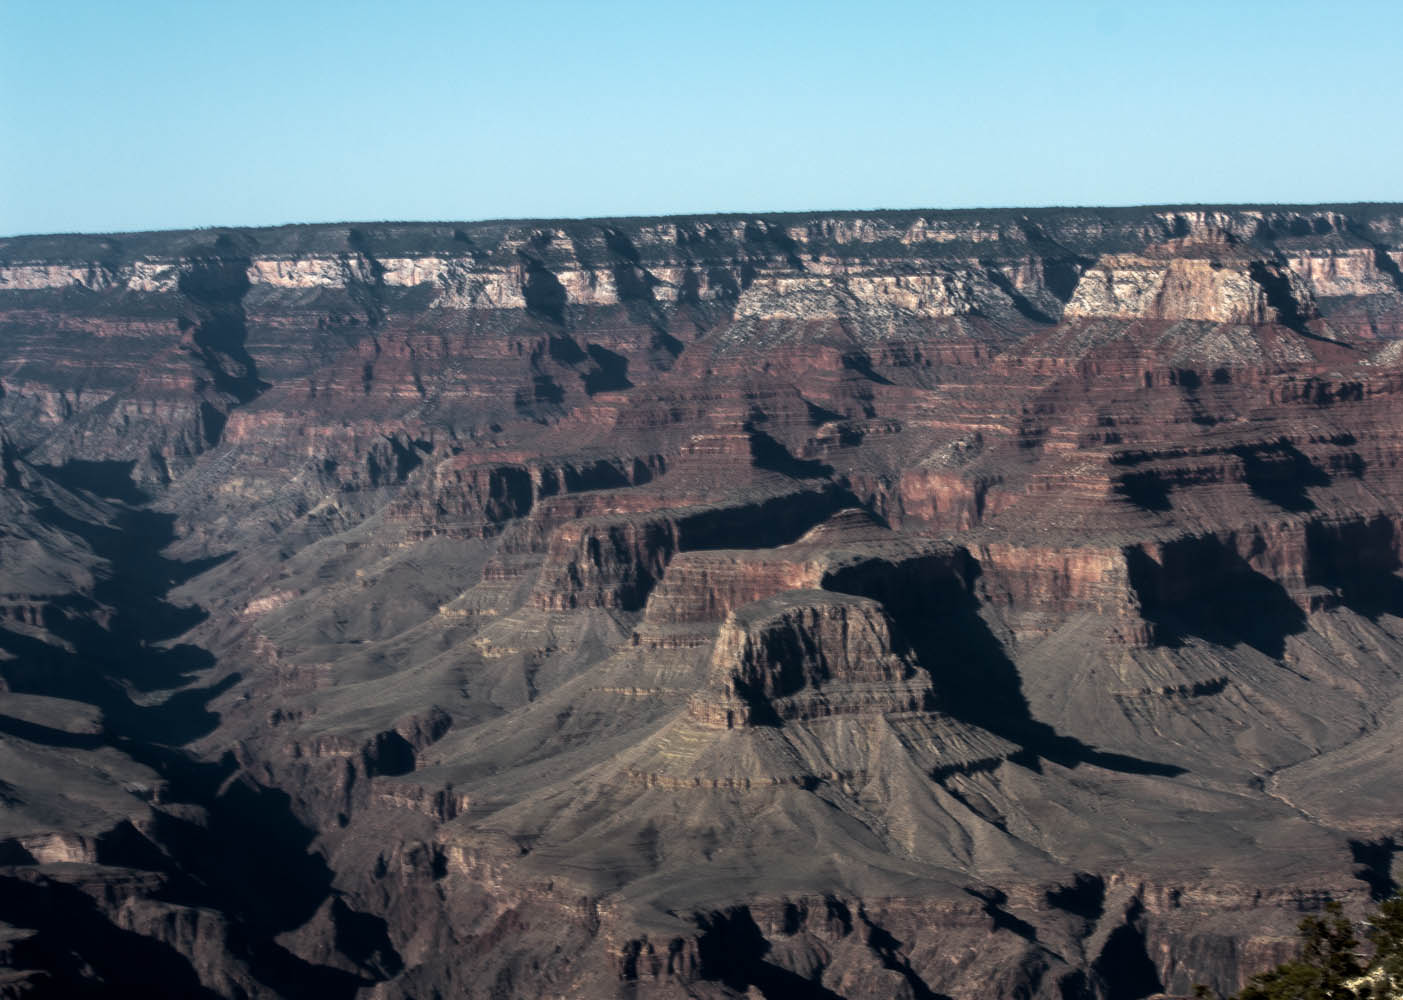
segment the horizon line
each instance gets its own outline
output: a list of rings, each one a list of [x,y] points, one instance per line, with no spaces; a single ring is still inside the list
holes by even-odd
[[[595,223],[674,220],[679,219],[718,219],[800,217],[925,214],[950,215],[977,213],[1200,210],[1241,211],[1281,209],[1310,210],[1377,208],[1403,208],[1403,201],[1362,200],[1356,201],[1286,202],[1192,202],[1017,205],[882,207],[833,209],[687,211],[652,214],[505,216],[468,219],[446,217],[413,219],[338,219],[251,224],[209,224],[163,228],[0,233],[0,240],[22,240],[70,237],[123,237],[227,231],[262,231],[317,227],[476,225],[547,223]]]

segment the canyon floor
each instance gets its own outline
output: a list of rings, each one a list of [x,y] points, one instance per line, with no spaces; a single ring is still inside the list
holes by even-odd
[[[1009,210],[357,225],[0,238],[0,996],[736,998],[1141,998],[1208,985],[1225,992],[1294,953],[1296,922],[1333,899],[1360,915],[1403,875],[1403,207],[1359,205]]]

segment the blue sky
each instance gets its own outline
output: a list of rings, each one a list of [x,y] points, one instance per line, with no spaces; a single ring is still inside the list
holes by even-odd
[[[1403,5],[1395,2],[952,3],[942,2],[530,2],[201,2],[0,0],[0,233],[121,230],[310,221],[580,216],[891,207],[1403,200],[1403,107],[1397,78],[1403,46]]]

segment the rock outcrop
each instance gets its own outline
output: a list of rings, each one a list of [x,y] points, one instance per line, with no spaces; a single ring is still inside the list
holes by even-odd
[[[778,724],[787,719],[810,719],[838,713],[885,712],[914,712],[934,705],[930,683],[910,657],[894,651],[890,623],[878,601],[814,590],[790,590],[732,611],[722,626],[711,658],[709,690],[694,701],[693,715],[702,721],[726,726]]]

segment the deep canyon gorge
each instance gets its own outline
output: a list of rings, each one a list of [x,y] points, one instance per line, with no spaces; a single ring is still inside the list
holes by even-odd
[[[562,221],[366,224],[0,239],[0,996],[776,998],[1139,998],[1209,985],[1226,993],[1295,951],[1295,924],[1333,898],[1358,915],[1403,879],[1403,207],[1344,205],[867,212]]]

